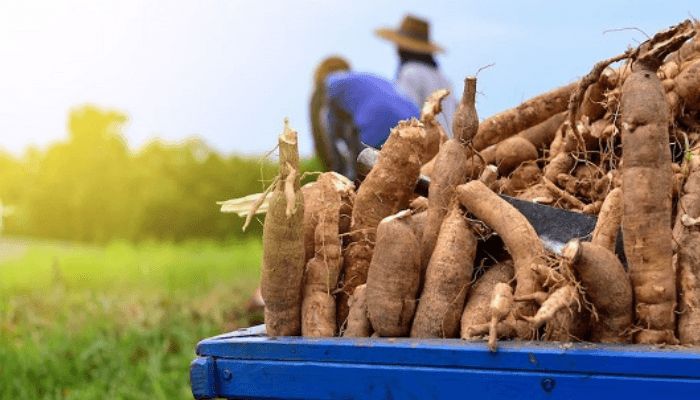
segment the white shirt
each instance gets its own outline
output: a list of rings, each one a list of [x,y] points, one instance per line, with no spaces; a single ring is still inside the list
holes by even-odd
[[[448,136],[452,137],[451,130],[452,117],[457,105],[456,97],[453,92],[451,83],[447,79],[438,69],[423,63],[410,61],[403,64],[400,68],[397,76],[396,83],[400,90],[406,95],[421,109],[427,97],[435,91],[441,89],[448,89],[451,94],[442,100],[442,113],[437,117]]]

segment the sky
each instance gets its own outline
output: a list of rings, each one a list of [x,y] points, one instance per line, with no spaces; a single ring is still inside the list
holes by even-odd
[[[693,15],[700,15],[700,3],[696,1],[424,1],[355,1],[127,0],[0,0],[0,147],[19,153],[29,145],[43,146],[65,138],[68,110],[88,103],[125,112],[130,118],[124,132],[131,148],[137,148],[155,137],[175,142],[197,135],[220,152],[250,155],[261,154],[274,147],[285,116],[300,133],[300,151],[307,156],[313,150],[307,111],[314,69],[320,60],[334,53],[349,58],[354,70],[371,72],[393,80],[398,63],[394,47],[373,34],[377,27],[396,27],[407,12],[431,20],[431,38],[448,50],[437,61],[453,84],[453,90],[460,94],[463,78],[489,63],[496,65],[479,73],[477,108],[482,119],[540,93],[573,81],[588,72],[595,62],[616,54],[646,38],[637,29],[611,30],[634,27],[650,35]]]

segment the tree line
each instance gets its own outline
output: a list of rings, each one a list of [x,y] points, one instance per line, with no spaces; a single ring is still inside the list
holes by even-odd
[[[241,232],[242,219],[234,215],[220,213],[215,202],[262,191],[276,173],[275,160],[220,154],[198,138],[175,144],[155,140],[136,150],[129,149],[122,133],[127,116],[119,111],[101,109],[94,106],[84,106],[70,112],[68,122],[68,138],[42,149],[30,147],[20,157],[0,150],[0,198],[5,205],[12,205],[13,213],[4,218],[4,233],[89,242],[105,242],[117,239],[137,241],[145,240],[228,239],[260,234],[261,224],[253,223],[246,234]],[[303,170],[319,169],[319,164],[313,160],[305,160]]]

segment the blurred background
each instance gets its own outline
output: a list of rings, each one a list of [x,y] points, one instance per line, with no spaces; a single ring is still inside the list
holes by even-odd
[[[259,315],[249,311],[247,302],[258,281],[261,223],[254,223],[244,235],[239,217],[220,213],[214,202],[261,191],[275,174],[274,157],[263,157],[274,146],[285,115],[299,132],[304,171],[315,171],[321,167],[314,157],[308,109],[316,64],[328,55],[341,54],[355,69],[394,79],[399,61],[394,47],[373,34],[378,27],[396,27],[407,12],[430,20],[431,38],[447,50],[436,61],[459,94],[463,77],[486,65],[495,64],[479,74],[478,112],[483,119],[535,95],[571,82],[587,72],[596,61],[617,54],[671,24],[700,13],[697,2],[625,1],[555,2],[406,1],[394,4],[387,2],[184,0],[156,1],[0,0],[0,361],[0,398],[92,399],[97,398],[157,399],[189,397],[187,367],[198,339],[259,322]]]

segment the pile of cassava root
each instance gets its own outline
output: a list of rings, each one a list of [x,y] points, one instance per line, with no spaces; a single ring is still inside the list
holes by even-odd
[[[400,121],[382,148],[375,165],[358,186],[336,173],[322,173],[315,182],[300,187],[297,134],[286,126],[279,139],[280,171],[269,195],[263,238],[264,251],[261,287],[268,335],[487,339],[492,350],[501,339],[700,345],[700,39],[693,38],[700,25],[689,20],[659,33],[637,47],[597,64],[581,80],[538,96],[479,123],[475,105],[476,77],[467,77],[449,140],[436,118],[447,91],[437,91],[426,101],[419,120]],[[503,194],[556,207],[599,216],[592,236],[571,241],[557,254],[545,250],[530,222],[497,194]],[[482,256],[476,246],[495,234],[503,241],[503,251]],[[415,184],[421,174],[431,177],[428,198],[414,195]],[[613,253],[618,231],[622,232],[626,265]]]

